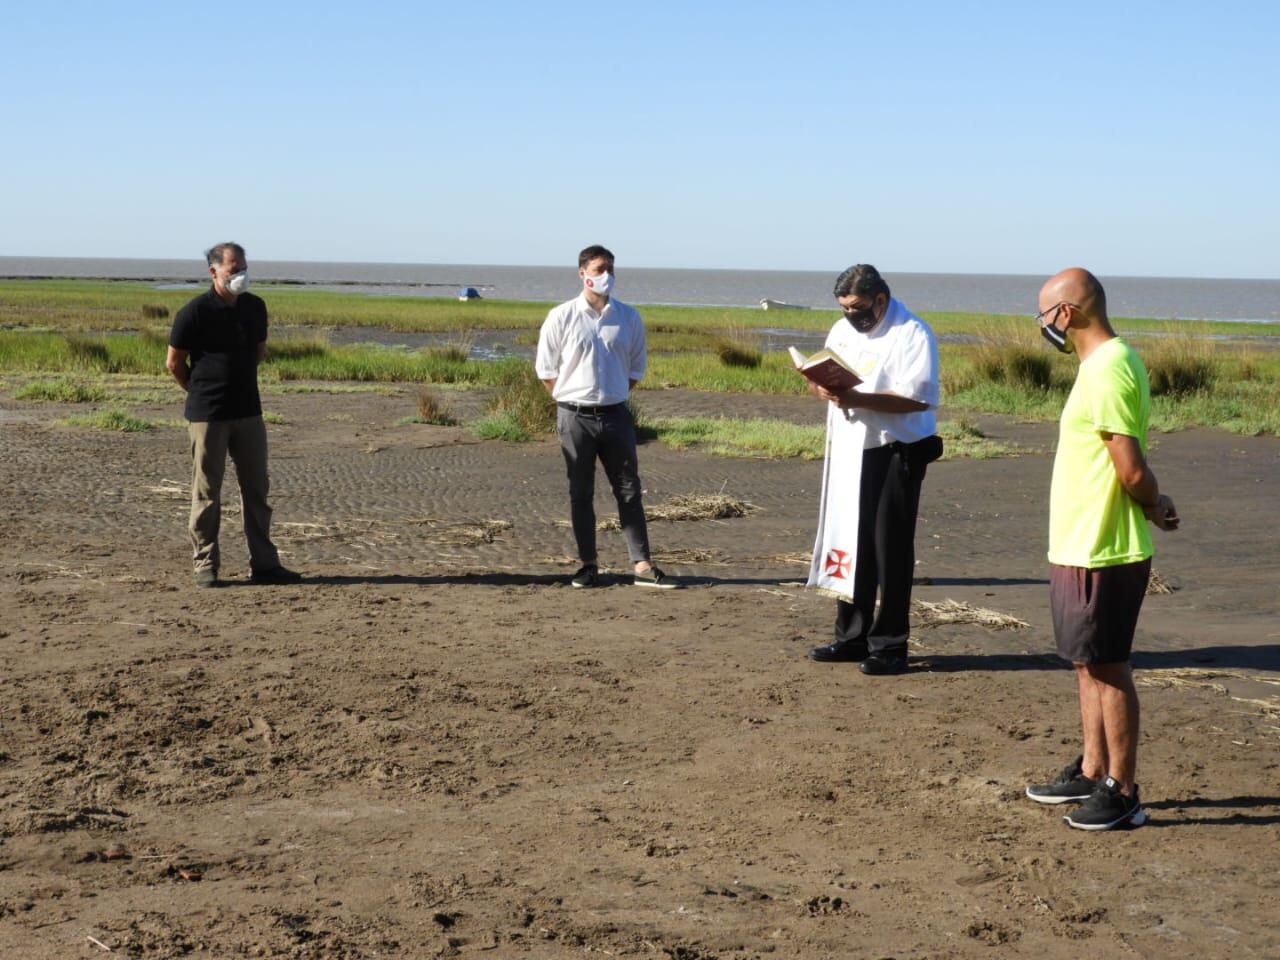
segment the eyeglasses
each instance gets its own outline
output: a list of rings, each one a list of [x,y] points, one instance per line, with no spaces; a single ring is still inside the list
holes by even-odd
[[[1069,306],[1076,309],[1080,309],[1079,305],[1066,301],[1060,301],[1051,307],[1036,314],[1033,319],[1040,325],[1045,326],[1046,318],[1053,314],[1063,306]]]

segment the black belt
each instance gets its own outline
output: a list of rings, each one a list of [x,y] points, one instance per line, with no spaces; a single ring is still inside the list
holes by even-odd
[[[598,415],[615,411],[620,409],[625,406],[625,403],[618,403],[596,406],[576,404],[567,402],[556,402],[559,407],[579,414]]]
[[[939,458],[944,450],[944,444],[942,438],[937,435],[932,435],[911,443],[899,441],[893,441],[878,448],[872,449],[889,449],[899,454],[905,462],[907,458],[920,458],[924,464],[931,463]]]

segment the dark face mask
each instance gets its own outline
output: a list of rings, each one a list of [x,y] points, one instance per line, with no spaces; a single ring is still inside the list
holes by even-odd
[[[1064,332],[1059,330],[1053,324],[1045,324],[1040,327],[1040,331],[1044,339],[1051,344],[1060,352],[1067,354],[1073,352],[1072,347]]]
[[[860,333],[867,333],[874,329],[879,322],[873,308],[864,308],[859,310],[844,310],[843,314],[846,320]]]

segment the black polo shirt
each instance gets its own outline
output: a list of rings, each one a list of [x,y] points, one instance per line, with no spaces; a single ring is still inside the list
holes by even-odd
[[[247,292],[238,296],[234,305],[227,303],[211,287],[209,291],[193,299],[177,312],[169,338],[169,346],[189,352],[191,371],[184,414],[187,420],[196,422],[235,419],[260,415],[262,411],[257,381],[258,345],[267,339],[268,315],[263,299]]]

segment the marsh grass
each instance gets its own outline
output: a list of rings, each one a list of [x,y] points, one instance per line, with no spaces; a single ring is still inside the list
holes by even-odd
[[[758,337],[753,331],[741,326],[733,326],[715,339],[713,349],[720,362],[726,366],[754,369],[760,366],[762,359],[762,353]]]
[[[482,438],[521,442],[553,432],[556,428],[556,405],[550,394],[527,363],[522,363],[518,374],[500,386],[490,401],[487,416],[473,425],[473,433]]]
[[[70,416],[58,422],[62,425],[72,427],[87,427],[109,431],[126,432],[143,432],[155,429],[156,424],[133,415],[124,410],[116,408],[115,409],[101,410],[88,414]]]
[[[71,403],[75,404],[101,402],[107,398],[107,393],[102,387],[66,379],[31,382],[18,389],[14,395],[16,399],[49,402]]]
[[[300,331],[292,330],[286,333],[268,340],[267,356],[272,362],[295,361],[324,356],[331,350],[327,331]]]
[[[720,417],[674,417],[653,419],[647,423],[658,439],[679,450],[694,447],[713,455],[732,457],[773,459],[796,458],[811,460],[823,457],[825,450],[825,427],[795,424],[783,421],[766,419],[735,419]]]
[[[141,314],[144,319],[148,320],[169,318],[170,314],[170,309],[167,305],[144,303],[141,307]]]
[[[1143,346],[1141,354],[1148,373],[1150,390],[1153,397],[1163,396],[1182,397],[1207,391],[1212,387],[1218,373],[1210,341],[1174,334],[1161,339],[1148,341]]]
[[[651,357],[645,380],[641,382],[640,388],[677,387],[716,392],[797,395],[807,392],[807,381],[797,373],[786,355],[778,350],[763,355],[757,367],[726,366],[714,353],[699,353],[663,354]]]
[[[978,329],[975,345],[968,350],[973,373],[977,379],[1026,390],[1049,390],[1054,383],[1056,353],[1046,348],[1036,333],[1028,331],[1021,323],[1010,322],[991,322]]]
[[[974,424],[964,418],[957,420],[947,420],[938,422],[937,433],[944,438],[944,452],[941,460],[966,459],[987,459],[1017,455],[1021,452],[1018,447],[990,439]]]
[[[435,425],[450,426],[456,425],[458,421],[453,415],[451,408],[435,391],[425,388],[420,388],[417,394],[417,417],[410,418],[412,422]]]
[[[469,361],[474,344],[473,337],[465,335],[450,340],[442,344],[426,349],[426,355],[442,360],[460,364]]]
[[[300,390],[317,390],[315,383],[433,384],[439,387],[504,386],[523,376],[529,361],[515,358],[492,361],[470,360],[461,349],[471,330],[511,330],[517,340],[535,339],[548,305],[488,300],[470,303],[430,298],[377,297],[281,287],[266,289],[274,324],[315,328],[360,327],[459,334],[456,342],[421,351],[362,345],[332,346],[322,334],[305,334],[295,342],[273,335],[260,375],[264,393],[301,380]],[[141,315],[144,305],[176,310],[199,290],[162,291],[146,284],[81,281],[0,281],[0,374],[67,374],[78,380],[124,374],[162,374],[168,332]],[[1280,432],[1280,326],[1116,318],[1117,331],[1138,345],[1153,380],[1153,428],[1164,431],[1202,424],[1247,434]],[[960,313],[932,313],[925,316],[938,335],[959,335],[962,340],[940,342],[944,410],[992,412],[1027,420],[1056,419],[1076,374],[1076,358],[1063,357],[1041,344],[1030,321]],[[764,352],[755,366],[722,361],[715,344],[777,324],[777,315],[748,308],[642,307],[651,342],[650,365],[642,389],[677,387],[716,392],[800,395],[806,388],[782,351]],[[789,311],[786,324],[800,330],[825,331],[839,316],[834,310]]]
[[[78,334],[66,334],[64,338],[68,354],[76,366],[91,369],[109,369],[110,357],[107,346],[102,340]]]
[[[158,347],[167,351],[169,331],[166,329],[154,327],[145,327],[138,331],[138,335],[145,344]]]
[[[259,284],[258,289],[267,300],[273,324],[324,327],[359,327],[421,332],[468,331],[490,329],[537,331],[552,303],[484,299],[463,304],[450,298],[379,296]],[[147,283],[80,280],[0,280],[0,324],[17,327],[96,331],[137,329],[144,304],[167,308],[172,313],[205,289],[206,278],[193,271],[193,288],[162,291]],[[736,328],[776,328],[779,314],[752,308],[640,305],[648,332],[658,334],[688,331],[699,335]],[[992,315],[960,312],[930,312],[923,315],[937,334],[969,334],[993,321]],[[1195,336],[1219,335],[1236,331],[1264,337],[1280,337],[1280,325],[1252,325],[1180,320],[1177,328]],[[834,306],[829,310],[786,311],[786,327],[825,332],[840,317]],[[1169,320],[1112,318],[1121,333],[1160,332],[1168,327]],[[1031,321],[1000,319],[1012,328],[1025,328]]]
[[[275,425],[287,425],[288,421],[283,415],[272,411],[263,411],[262,418],[265,423]]]

